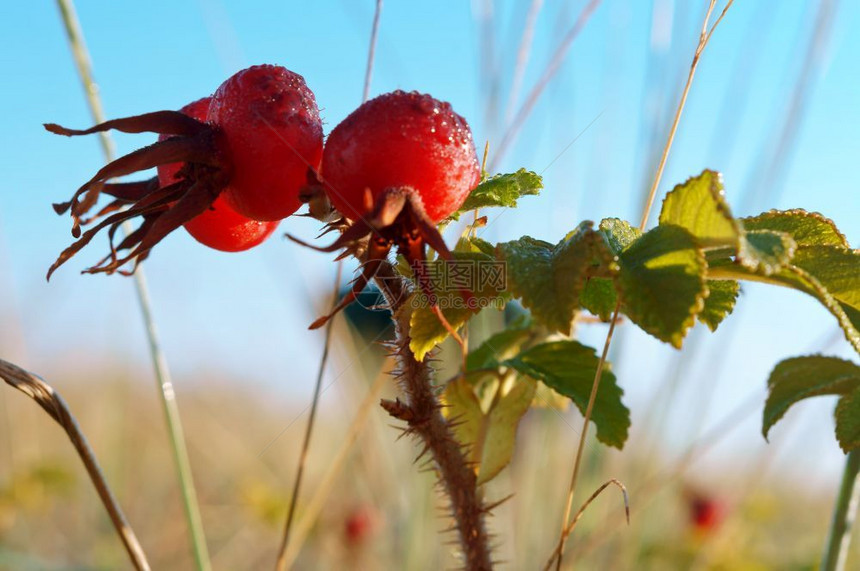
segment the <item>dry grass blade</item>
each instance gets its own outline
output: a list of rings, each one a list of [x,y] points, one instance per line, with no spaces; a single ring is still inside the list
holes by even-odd
[[[654,179],[648,193],[639,226],[639,230],[645,230],[653,204],[675,136],[700,58],[712,35],[735,0],[728,0],[724,8],[712,25],[709,24],[717,0],[709,0],[697,46],[693,56],[686,83],[682,93]],[[619,314],[622,299],[619,299],[613,312],[602,355],[598,364],[592,389],[584,417],[579,444],[571,479],[557,555],[556,569],[560,570],[562,565],[567,524],[574,495],[586,437],[593,407],[598,391],[603,369]]]
[[[82,461],[135,568],[148,571],[150,567],[140,544],[107,483],[90,446],[64,399],[49,385],[39,377],[11,363],[0,359],[0,375],[6,383],[29,396],[64,429]]]
[[[653,182],[648,193],[640,222],[639,229],[643,231],[647,224],[656,195],[674,139],[701,56],[715,30],[735,0],[728,0],[723,10],[712,26],[708,27],[717,0],[710,0],[696,49],[693,56],[688,75],[669,133]]]
[[[566,538],[571,534],[575,526],[592,502],[607,488],[611,485],[617,486],[622,494],[624,503],[626,520],[629,526],[630,520],[630,511],[628,494],[625,486],[618,480],[613,478],[601,485],[586,501],[580,508],[564,531],[563,537]],[[556,549],[550,557],[545,566],[543,571],[548,571],[563,548],[563,544],[560,540]]]
[[[349,429],[331,463],[322,477],[317,488],[312,497],[303,511],[303,517],[297,521],[291,541],[287,546],[284,557],[285,568],[291,568],[297,557],[305,540],[316,522],[318,516],[329,497],[337,476],[343,467],[368,418],[370,412],[374,407],[380,392],[389,379],[387,374],[379,374],[360,405]]]
[[[157,386],[167,426],[183,501],[183,507],[190,535],[196,570],[205,571],[211,568],[206,540],[178,407],[169,368],[158,336],[144,272],[138,268],[134,275],[137,296],[145,328]],[[75,61],[76,69],[85,92],[86,100],[95,123],[102,123],[106,120],[97,85],[94,80],[90,58],[72,0],[57,0],[71,53]],[[107,131],[99,134],[106,162],[111,162],[115,155],[115,147]],[[129,222],[124,222],[121,227],[126,236],[135,234]]]
[[[565,543],[567,536],[566,530],[577,482],[588,431],[588,424],[592,414],[603,370],[617,323],[621,302],[620,298],[616,304],[601,356],[597,367],[587,407],[585,413],[572,474],[567,497],[562,529],[560,535],[558,550],[550,557],[550,562],[557,557],[557,571],[561,568]]]

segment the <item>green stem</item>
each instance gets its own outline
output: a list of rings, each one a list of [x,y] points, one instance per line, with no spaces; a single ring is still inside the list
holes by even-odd
[[[860,501],[860,486],[856,486],[860,469],[860,451],[854,450],[847,455],[839,492],[833,514],[830,530],[821,565],[821,571],[842,571],[845,567],[851,540],[851,534]]]
[[[145,327],[156,380],[165,416],[174,459],[176,464],[186,519],[189,527],[196,567],[200,571],[208,571],[211,567],[187,450],[177,402],[167,362],[159,341],[153,315],[145,275],[139,266],[134,273],[137,295]],[[72,0],[57,0],[69,44],[94,122],[101,123],[105,118],[97,86],[93,78],[90,59]],[[113,161],[115,153],[113,143],[107,132],[101,132],[100,138],[106,161]],[[127,221],[122,227],[124,234],[129,235],[131,228]]]

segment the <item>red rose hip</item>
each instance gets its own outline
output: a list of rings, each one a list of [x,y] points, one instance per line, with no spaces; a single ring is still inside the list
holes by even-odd
[[[231,208],[223,196],[218,196],[208,209],[185,223],[184,227],[193,238],[204,245],[217,250],[228,252],[237,252],[247,250],[262,243],[276,230],[279,221],[263,222],[246,218]],[[166,187],[184,178],[181,173],[182,163],[171,163],[158,166],[157,170],[160,187]],[[211,96],[196,101],[184,107],[179,111],[191,117],[202,121],[206,119],[210,106]],[[167,140],[170,136],[160,135],[159,141]]]
[[[333,130],[325,146],[322,175],[333,206],[350,220],[365,215],[365,189],[369,188],[375,200],[388,188],[412,188],[421,198],[426,214],[436,224],[457,210],[480,180],[480,169],[470,129],[466,121],[452,110],[451,106],[428,95],[411,92],[396,91],[378,97],[363,104]]]
[[[298,192],[306,183],[308,170],[318,171],[323,149],[322,125],[314,96],[301,76],[282,67],[269,65],[259,65],[240,71],[222,84],[213,96],[207,119],[222,129],[233,164],[229,186],[225,190],[224,196],[231,207],[245,216],[257,220],[279,220],[294,213],[301,205]]]

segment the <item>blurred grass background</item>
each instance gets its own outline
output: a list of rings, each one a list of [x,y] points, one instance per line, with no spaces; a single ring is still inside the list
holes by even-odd
[[[828,316],[808,299],[752,285],[745,289],[736,315],[713,336],[697,330],[679,354],[624,326],[615,344],[613,362],[633,415],[632,439],[621,454],[589,442],[581,497],[612,476],[626,483],[631,496],[632,526],[626,527],[618,491],[610,489],[593,504],[573,534],[565,564],[585,569],[813,569],[820,557],[842,456],[833,441],[829,399],[791,413],[766,446],[757,431],[767,372],[783,356],[820,351],[850,356]],[[13,88],[5,91],[0,219],[0,355],[45,376],[68,399],[156,569],[190,569],[192,560],[161,411],[152,384],[129,280],[84,279],[70,270],[45,286],[42,273],[68,238],[66,221],[53,218],[48,204],[64,197],[100,163],[95,141],[78,145],[40,133],[40,121],[89,122],[53,6],[22,3],[0,25],[0,63]],[[175,378],[214,568],[265,569],[273,562],[288,499],[320,340],[303,330],[325,305],[333,268],[330,259],[274,240],[244,257],[216,256],[177,234],[148,261],[159,323]],[[860,42],[851,32],[860,12],[855,4],[826,0],[786,3],[752,0],[735,5],[703,60],[661,191],[707,166],[725,171],[729,200],[741,216],[772,207],[804,207],[831,215],[856,246],[860,207],[853,170],[860,147],[860,81],[854,73]],[[596,10],[499,168],[546,170],[547,190],[485,236],[498,241],[526,233],[552,240],[582,219],[613,215],[636,218],[682,84],[705,3],[661,0],[631,4],[607,0]],[[373,2],[234,3],[211,1],[108,5],[80,2],[81,17],[110,116],[182,106],[248,63],[280,62],[304,74],[323,105],[330,130],[359,100]],[[374,95],[397,87],[423,89],[451,102],[472,124],[477,140],[497,144],[509,125],[515,65],[530,10],[538,8],[534,44],[517,101],[521,102],[586,2],[454,1],[416,8],[390,0],[383,15]],[[430,474],[416,474],[413,443],[399,440],[382,411],[373,410],[297,562],[297,569],[437,569],[457,566],[447,519]],[[78,461],[60,430],[25,396],[0,389],[0,569],[113,569],[127,566],[121,547]],[[516,493],[490,520],[505,569],[529,569],[541,566],[555,543],[581,420],[575,411],[531,410],[521,426],[514,463],[486,490],[490,500]],[[340,322],[298,517],[347,433],[350,420],[374,379],[391,365]],[[580,331],[585,342],[598,346],[606,330],[599,324]],[[315,224],[292,219],[290,230],[312,236]],[[142,144],[140,138],[118,137],[123,153]],[[847,568],[860,565],[855,542]],[[381,395],[394,396],[389,382]]]
[[[591,440],[584,467],[583,490],[593,490],[610,475],[628,484],[633,520],[625,526],[621,496],[612,487],[593,504],[573,534],[567,564],[583,569],[816,569],[833,499],[832,491],[794,485],[769,468],[767,459],[714,472],[674,458],[641,454],[654,448],[634,438],[624,452],[610,451]],[[242,390],[239,382],[207,373],[205,390],[180,391],[179,397],[213,565],[216,569],[267,569],[274,561],[300,441],[294,432],[278,439],[258,459],[259,443],[283,430],[284,423],[302,411],[271,404],[264,393]],[[451,524],[430,473],[418,474],[412,460],[417,451],[409,440],[396,441],[397,433],[379,411],[373,411],[296,563],[296,569],[438,569],[456,567],[454,534],[441,532]],[[0,445],[0,458],[4,458],[0,491],[0,569],[115,569],[127,567],[126,556],[79,462],[58,427],[25,397],[6,391],[3,414],[14,431],[4,430]],[[57,382],[80,419],[109,479],[155,569],[188,569],[192,561],[159,403],[135,372],[109,367],[98,376]],[[530,412],[521,425],[514,463],[485,490],[489,500],[516,492],[488,521],[497,538],[497,557],[510,569],[533,569],[545,560],[557,539],[557,529],[577,435],[575,414],[561,420],[554,411],[537,409]],[[370,379],[353,376],[338,386],[338,401],[327,400],[317,428],[298,518],[348,429],[357,402],[368,389]],[[855,542],[848,568],[859,561]],[[394,396],[389,385],[382,396]]]

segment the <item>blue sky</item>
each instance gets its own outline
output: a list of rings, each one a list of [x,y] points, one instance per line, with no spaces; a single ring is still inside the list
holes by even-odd
[[[0,141],[0,285],[0,352],[45,375],[149,367],[131,279],[77,274],[99,257],[104,243],[97,241],[45,283],[45,270],[69,240],[69,220],[54,215],[50,203],[65,199],[102,164],[97,138],[68,139],[47,134],[40,125],[47,120],[75,127],[91,124],[55,5],[49,2],[13,2],[6,6],[0,28],[0,66],[4,79]],[[741,216],[773,207],[818,210],[833,218],[855,247],[860,239],[860,195],[855,170],[860,151],[860,38],[856,33],[860,4],[842,1],[817,74],[812,74],[796,144],[778,178],[762,181],[755,171],[775,148],[809,41],[818,2],[737,1],[703,57],[659,193],[707,167],[723,171],[729,200]],[[580,36],[499,170],[525,167],[545,174],[546,192],[491,224],[485,237],[500,241],[528,234],[554,241],[584,219],[618,216],[638,221],[653,141],[660,142],[689,65],[705,2],[604,0]],[[255,63],[278,63],[302,74],[315,92],[329,131],[360,102],[373,6],[372,0],[303,2],[176,0],[147,2],[79,2],[78,9],[107,114],[116,117],[181,106],[211,92],[234,71]],[[334,269],[330,256],[312,252],[276,236],[254,251],[234,256],[207,250],[180,231],[160,244],[145,265],[159,327],[173,371],[190,382],[203,382],[208,376],[229,377],[304,399],[310,388],[323,334],[305,330],[321,308],[320,291],[329,291]],[[498,76],[503,109],[528,2],[498,1],[488,23],[494,43],[492,66],[481,64],[481,19],[489,2],[442,1],[422,3],[387,0],[384,9],[372,93],[414,88],[448,101],[472,124],[476,141],[497,144],[500,128],[488,121],[486,77]],[[718,379],[707,378],[707,361],[693,373],[721,388],[711,413],[716,418],[762,386],[769,370],[781,358],[810,351],[833,331],[833,319],[803,295],[749,286],[740,302],[739,324],[706,340],[704,355],[714,346],[732,352]],[[641,334],[625,333],[618,372],[636,416],[675,353]],[[520,100],[540,75],[562,34],[570,27],[584,2],[545,1]],[[317,232],[316,222],[289,218],[280,228],[311,239]],[[121,153],[151,142],[149,136],[116,136]],[[828,426],[819,427],[809,437],[834,449]],[[349,359],[339,352],[329,378],[349,369]],[[605,330],[599,325],[584,336],[597,346]],[[830,343],[829,353],[851,356],[844,342]],[[808,407],[809,414],[828,415],[827,403]]]

